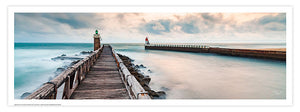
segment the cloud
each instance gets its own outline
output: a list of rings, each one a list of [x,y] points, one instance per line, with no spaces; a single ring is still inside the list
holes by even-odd
[[[145,32],[145,31],[152,34],[158,34],[169,33],[170,31],[171,26],[172,28],[171,23],[171,21],[169,20],[158,20],[156,21],[152,21],[143,25],[140,27],[142,32],[146,33]]]
[[[15,31],[15,40],[18,41],[28,41],[37,42],[35,41],[41,42],[46,41],[44,42],[51,41],[49,42],[70,41],[68,42],[77,41],[82,41],[82,37],[86,37],[90,34],[88,34],[87,29],[93,26],[86,26],[93,22],[93,18],[94,17],[89,14],[82,14],[84,15],[79,14],[59,13],[15,13],[15,23],[14,27]],[[86,24],[81,24],[81,23],[85,23]]]
[[[284,31],[283,33],[285,32],[286,28],[286,19],[285,14],[279,13],[280,14],[266,15],[261,17],[250,21],[244,22],[243,24],[235,25],[235,28],[237,32],[242,33],[249,32],[261,34],[269,33],[273,33],[275,31]]]
[[[46,22],[47,21],[51,23],[64,24],[69,26],[75,29],[86,28],[90,27],[91,25],[91,21],[88,21],[93,19],[86,19],[89,18],[93,18],[93,14],[88,14],[75,13],[77,14],[71,13],[22,13],[18,14],[17,12],[16,17],[17,15],[16,19],[22,18],[19,16],[23,16],[23,18],[29,18],[33,21],[41,21],[45,22],[42,24],[47,24],[52,25]]]
[[[279,14],[278,14],[274,16],[265,16],[258,20],[258,23],[262,24],[263,26],[264,24],[265,29],[273,31],[285,31],[286,29],[286,17],[285,13],[283,13],[285,14],[281,13]]]
[[[52,21],[46,18],[39,16],[35,14],[15,14],[15,18],[14,23],[15,34],[21,33],[25,33],[36,34],[36,33],[41,34],[47,34],[56,33],[57,31],[57,30],[54,26],[58,26],[61,24]],[[54,27],[47,27],[49,26],[53,26]]]
[[[277,23],[271,22],[273,23],[269,23],[264,26],[265,28],[265,29],[273,31],[285,31],[286,29],[286,25],[284,24]]]
[[[91,26],[90,24],[91,23],[87,21],[83,21],[86,20],[83,18],[87,17],[91,17],[94,15],[90,14],[73,14],[69,13],[65,14],[56,14],[50,13],[52,14],[43,14],[44,17],[48,18],[60,23],[69,25],[71,27],[75,29],[87,28]]]
[[[188,14],[185,16],[181,18],[177,17],[177,21],[176,25],[180,26],[181,27],[181,31],[188,34],[192,34],[207,33],[217,31],[223,31],[228,22],[228,20],[223,19],[223,15],[219,13],[211,13],[213,14],[205,13],[195,13],[193,14]]]
[[[220,13],[215,13],[211,14],[207,13],[200,13],[201,17],[205,20],[212,22],[217,22],[222,21],[223,17],[224,16]]]
[[[154,37],[159,37],[157,40],[163,39],[182,40],[201,40],[205,39],[210,40],[236,40],[264,38],[266,40],[278,39],[285,40],[286,20],[286,13],[15,13],[15,41],[50,41],[57,42],[61,41],[92,42],[92,35],[95,29],[99,29],[104,42],[144,42],[144,37],[150,34]]]
[[[196,34],[200,32],[200,31],[197,25],[193,22],[184,22],[186,23],[181,23],[177,25],[181,26],[181,30],[186,33],[191,34]]]
[[[276,22],[274,23],[286,24],[286,17],[285,13],[281,13],[274,16],[272,15],[268,15],[263,17],[258,20],[258,23],[261,24],[265,25],[266,24]]]

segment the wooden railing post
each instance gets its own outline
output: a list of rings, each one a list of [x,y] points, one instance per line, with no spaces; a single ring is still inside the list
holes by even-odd
[[[69,75],[70,79],[70,89],[72,89],[74,85],[73,86],[75,77],[76,74],[76,71],[74,71]]]
[[[64,89],[63,95],[63,99],[68,99],[69,97],[70,83],[70,78],[69,75],[66,79]]]
[[[87,67],[86,65],[87,69],[87,72],[91,71],[90,70],[90,57],[87,61]]]
[[[81,83],[83,70],[82,71],[82,66],[84,65],[80,65],[79,68],[78,78],[77,76],[78,80],[78,85]]]

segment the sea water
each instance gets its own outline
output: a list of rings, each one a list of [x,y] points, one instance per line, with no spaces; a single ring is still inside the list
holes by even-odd
[[[159,50],[145,50],[143,45],[137,44],[112,44],[118,53],[122,54],[134,59],[134,64],[138,65],[142,64],[148,68],[141,68],[141,72],[151,77],[150,87],[156,91],[165,91],[167,99],[286,99],[286,63],[282,61],[240,57],[227,56],[208,53],[197,53],[183,52]],[[285,44],[265,44],[206,44],[211,46],[227,48],[242,48],[246,49],[251,48],[285,48]]]
[[[133,63],[138,65],[142,64],[147,68],[142,68],[140,69],[143,74],[151,78],[150,87],[156,91],[165,91],[167,95],[166,99],[246,99],[250,98],[255,99],[284,99],[286,94],[286,63],[282,61],[267,60],[251,58],[226,56],[206,53],[196,53],[169,51],[151,50],[145,50],[143,44],[111,44],[116,51],[116,52],[129,57],[135,61]],[[56,76],[55,72],[58,67],[69,65],[73,60],[51,60],[51,58],[65,54],[68,56],[73,56],[78,54],[82,51],[89,51],[93,50],[93,44],[89,43],[15,43],[14,54],[14,64],[15,68],[14,73],[14,93],[15,99],[20,99],[22,95],[27,92],[32,93],[44,83],[52,79]],[[286,44],[215,44],[211,44],[212,46],[238,48],[284,48]]]
[[[89,51],[93,50],[93,44],[89,43],[15,43],[14,50],[14,95],[15,99],[20,99],[22,95],[26,92],[31,93],[38,88],[44,83],[49,81],[54,78],[58,74],[54,74],[59,67],[67,66],[75,60],[53,60],[50,58],[54,58],[63,54],[67,56],[72,56],[79,55],[81,51]]]

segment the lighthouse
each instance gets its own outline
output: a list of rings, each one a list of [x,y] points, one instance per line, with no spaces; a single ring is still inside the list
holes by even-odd
[[[145,39],[145,45],[149,45],[150,44],[147,36]]]
[[[100,44],[101,46],[100,41],[101,37],[99,33],[98,35],[98,30],[96,30],[94,36],[93,35],[94,41],[94,51],[100,48]]]

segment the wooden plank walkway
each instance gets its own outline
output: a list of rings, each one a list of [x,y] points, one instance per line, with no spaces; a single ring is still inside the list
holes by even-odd
[[[91,69],[79,86],[74,92],[70,98],[71,99],[130,99],[129,95],[119,73],[117,66],[117,64],[112,54],[112,49],[108,46],[110,45],[104,45],[104,46],[103,50],[95,64]]]

